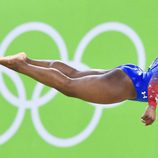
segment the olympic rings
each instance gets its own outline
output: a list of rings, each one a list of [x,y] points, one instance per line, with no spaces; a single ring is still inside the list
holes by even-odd
[[[60,147],[69,147],[77,144],[85,140],[94,130],[99,122],[104,108],[109,108],[117,106],[122,103],[117,104],[113,104],[102,106],[98,106],[98,104],[94,104],[90,103],[95,109],[93,116],[91,120],[85,129],[80,133],[75,136],[68,138],[61,138],[57,137],[52,134],[48,133],[48,132],[44,127],[40,119],[38,108],[53,99],[58,92],[55,90],[51,90],[41,97],[40,96],[43,88],[43,84],[37,83],[37,84],[33,92],[31,100],[27,100],[24,85],[18,74],[14,72],[3,67],[0,67],[0,87],[2,96],[12,105],[18,107],[18,112],[16,117],[14,121],[11,126],[4,134],[0,135],[0,143],[2,144],[9,140],[16,132],[21,124],[25,114],[25,111],[27,108],[31,110],[31,115],[33,123],[38,133],[47,143]],[[73,62],[68,60],[68,52],[64,41],[60,34],[50,25],[39,22],[29,22],[31,23],[26,23],[19,26],[12,30],[5,38],[2,42],[0,46],[0,56],[4,55],[11,42],[20,35],[26,32],[31,31],[39,31],[44,33],[50,37],[56,44],[59,50],[60,55],[62,60],[70,65],[77,66],[77,68],[85,70],[89,67],[82,63],[81,60],[85,49],[92,40],[97,36],[104,32],[112,31],[116,31],[122,33],[128,37],[132,41],[136,48],[137,52],[138,61],[138,65],[143,68],[145,67],[145,53],[143,45],[138,35],[128,26],[124,24],[116,22],[110,22],[101,24],[97,26],[88,32],[83,38],[80,42],[76,50]],[[18,97],[14,96],[7,88],[3,80],[2,73],[6,73],[10,77],[14,83],[17,89],[18,93]]]

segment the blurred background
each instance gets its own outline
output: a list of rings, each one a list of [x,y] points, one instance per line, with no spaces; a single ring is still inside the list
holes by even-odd
[[[0,76],[0,157],[7,158],[25,158],[32,157],[45,158],[51,157],[60,158],[89,158],[103,157],[114,158],[157,158],[158,134],[158,122],[156,121],[152,126],[146,127],[141,123],[140,118],[147,104],[130,101],[124,102],[118,105],[95,105],[76,99],[69,98],[55,91],[50,89],[23,75],[13,72],[1,67]],[[143,62],[140,66],[146,69],[157,55],[158,49],[157,45],[158,37],[158,24],[157,20],[158,12],[157,8],[158,2],[155,0],[148,1],[140,0],[76,0],[29,0],[25,1],[17,0],[0,0],[0,55],[12,55],[21,52],[26,52],[30,58],[39,59],[57,59],[62,60],[79,68],[92,68],[109,69],[125,63],[140,64],[139,61]],[[94,29],[101,30],[100,26],[106,27],[110,23],[108,31],[103,30],[88,42],[83,50],[78,46],[82,46],[86,40],[85,37],[89,38],[88,33]],[[141,41],[135,41],[142,46],[137,50],[133,40],[123,32],[129,30]],[[117,28],[123,27],[122,31],[117,31]],[[142,49],[141,58],[137,56]],[[76,55],[81,54],[81,56]]]

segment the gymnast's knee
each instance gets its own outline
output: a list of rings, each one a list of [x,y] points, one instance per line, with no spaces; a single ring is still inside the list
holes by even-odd
[[[60,60],[51,60],[49,64],[49,67],[52,68],[54,67],[54,65],[58,64],[56,65],[60,64]]]
[[[73,78],[75,78],[79,71],[76,69],[66,64],[59,60],[52,60],[49,65],[50,68],[56,68],[61,71],[66,73],[63,73]]]
[[[72,83],[73,83],[73,79],[69,79],[65,80],[62,84],[62,88],[63,87],[62,91],[58,90],[61,92],[65,95],[69,97],[76,97],[75,92],[75,90]]]

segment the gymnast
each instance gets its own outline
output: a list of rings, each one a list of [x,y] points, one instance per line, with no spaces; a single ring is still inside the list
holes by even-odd
[[[62,93],[67,96],[81,99],[90,102],[102,104],[107,104],[116,103],[127,100],[131,100],[143,102],[148,102],[148,106],[145,111],[141,118],[142,122],[146,125],[151,125],[155,121],[156,117],[156,110],[158,95],[158,58],[156,58],[147,71],[143,71],[142,69],[135,65],[131,64],[124,64],[110,70],[101,70],[93,69],[85,71],[80,71],[58,60],[34,60],[27,57],[26,53],[22,52],[12,56],[0,57],[0,64],[10,69],[28,76],[38,81],[47,86],[54,88]]]

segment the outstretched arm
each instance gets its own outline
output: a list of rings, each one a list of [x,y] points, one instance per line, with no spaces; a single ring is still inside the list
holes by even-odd
[[[157,80],[158,82],[157,78],[158,80],[158,74],[155,73],[155,75],[154,73],[149,83],[148,88],[148,103],[149,105],[144,114],[142,117],[143,124],[144,123],[146,124],[144,125],[149,125],[153,123],[155,121],[156,117],[156,109],[157,105],[158,91]]]

